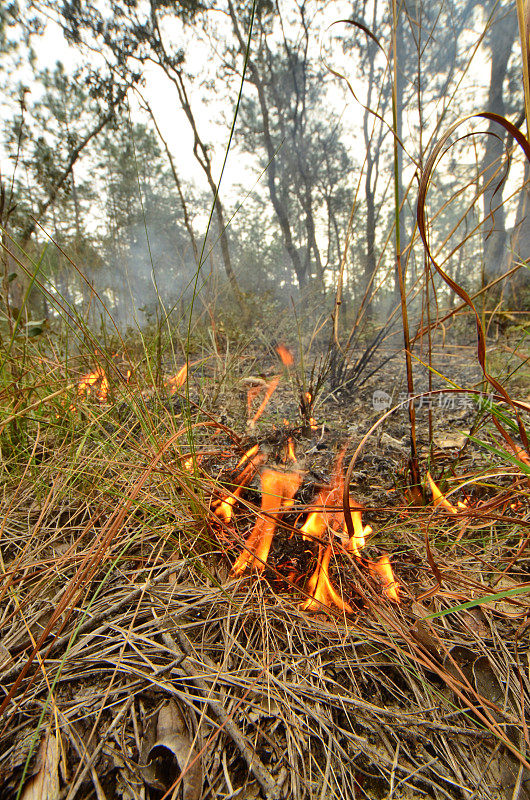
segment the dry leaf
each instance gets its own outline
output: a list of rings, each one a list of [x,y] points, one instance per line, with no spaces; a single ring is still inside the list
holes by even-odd
[[[11,660],[12,660],[11,655],[7,647],[0,642],[0,667],[4,669]]]
[[[185,719],[174,700],[170,700],[159,711],[155,735],[145,737],[140,763],[144,780],[149,786],[164,792],[168,791],[182,774],[182,800],[198,800],[202,791],[202,767],[200,759],[194,760],[197,754],[194,749]],[[153,737],[155,741],[151,744]]]
[[[21,794],[21,800],[57,800],[60,794],[59,779],[59,765],[60,755],[58,738],[48,730],[40,745],[37,761],[39,766],[35,774],[27,781]]]

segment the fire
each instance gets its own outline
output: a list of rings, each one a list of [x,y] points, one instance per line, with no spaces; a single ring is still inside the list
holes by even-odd
[[[265,409],[273,393],[277,387],[280,379],[279,377],[274,377],[269,383],[263,400],[260,406],[256,412],[253,417],[248,423],[249,428],[253,428],[258,420],[261,416]]]
[[[105,373],[101,367],[97,367],[95,371],[87,374],[79,380],[77,392],[78,398],[91,394],[93,388],[99,381],[99,388],[97,394],[98,399],[101,404],[105,403],[107,399],[109,387],[109,382]]]
[[[184,364],[178,372],[173,376],[166,381],[165,385],[169,389],[170,395],[173,395],[179,388],[183,386],[187,379],[188,365]]]
[[[453,514],[457,514],[460,510],[464,510],[468,508],[466,503],[458,501],[456,507],[449,500],[441,491],[428,471],[426,475],[433,497],[433,505],[436,507],[440,506],[450,513]]]
[[[276,346],[276,351],[282,362],[286,366],[294,366],[294,357],[291,351],[282,343],[281,343]]]
[[[309,596],[302,605],[302,610],[312,611],[320,609],[322,605],[330,608],[333,604],[345,613],[352,613],[352,609],[350,605],[343,600],[333,587],[329,575],[329,565],[332,549],[330,543],[324,550],[323,546],[319,544],[319,551],[316,569],[307,584],[307,589]]]
[[[245,487],[254,476],[258,468],[267,458],[265,454],[259,452],[259,446],[254,444],[243,456],[237,464],[236,469],[241,466],[245,465],[241,472],[234,480],[236,487],[232,494],[214,502],[213,509],[217,517],[227,524],[231,521],[234,507],[239,499],[241,493]]]
[[[232,569],[232,575],[237,576],[243,574],[250,567],[262,571],[267,561],[275,530],[282,513],[292,506],[294,502],[294,497],[301,483],[301,475],[296,472],[285,473],[270,469],[264,469],[261,476],[261,485],[262,495],[261,508],[262,514],[267,516],[259,516],[250,535],[245,544],[245,548],[236,561]]]
[[[109,387],[109,382],[107,376],[103,373],[101,380],[99,392],[99,403],[105,403],[107,399]]]
[[[328,529],[335,532],[343,525],[344,521],[341,498],[341,486],[329,486],[319,492],[316,503],[317,508],[310,512],[304,524],[301,528],[302,534],[304,539],[320,539]]]
[[[378,577],[383,585],[383,592],[386,597],[392,601],[398,603],[400,602],[400,585],[396,580],[390,562],[388,554],[384,554],[377,562],[367,562],[370,574]]]
[[[297,460],[295,452],[293,439],[290,436],[287,443],[286,459],[292,462],[296,462]]]
[[[353,524],[353,535],[349,538],[345,522],[343,503],[344,480],[342,469],[344,449],[337,458],[332,476],[328,485],[321,487],[313,504],[308,509],[305,521],[299,529],[302,539],[318,541],[318,554],[316,568],[307,581],[306,590],[307,596],[302,605],[302,610],[311,611],[334,607],[344,613],[352,613],[352,609],[333,585],[329,572],[330,561],[333,550],[333,536],[338,536],[343,546],[343,553],[347,552],[376,579],[381,583],[383,594],[389,601],[400,603],[400,586],[394,575],[388,554],[383,555],[376,561],[362,558],[362,553],[366,540],[373,530],[369,525],[363,526],[362,507],[351,497],[350,502]],[[294,503],[294,497],[301,484],[302,477],[298,471],[287,471],[268,468],[261,472],[261,511],[245,543],[245,548],[233,565],[232,576],[240,576],[250,569],[262,571],[266,565],[274,535],[283,515]],[[243,489],[267,458],[255,445],[246,452],[237,465],[241,471],[235,480],[236,488],[231,494],[218,501],[213,512],[226,523],[231,521],[235,505]],[[296,461],[293,439],[288,438],[284,460]]]
[[[258,453],[260,445],[256,444],[247,451],[245,453],[235,467],[237,468],[241,466],[254,457]]]
[[[315,419],[312,415],[312,408],[314,401],[314,397],[310,391],[306,391],[300,393],[300,412],[306,426],[307,426],[314,431],[318,429],[318,425]]]

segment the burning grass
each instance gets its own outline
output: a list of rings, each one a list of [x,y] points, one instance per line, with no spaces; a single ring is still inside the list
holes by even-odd
[[[487,463],[470,443],[460,458],[438,452],[424,507],[412,508],[394,488],[403,456],[365,451],[348,488],[355,535],[347,533],[342,502],[345,466],[354,452],[343,433],[347,409],[319,408],[326,425],[308,438],[304,416],[297,421],[281,392],[288,378],[280,378],[261,416],[248,428],[247,385],[236,375],[229,410],[240,419],[239,429],[221,423],[206,402],[214,380],[208,361],[168,371],[157,384],[141,381],[138,368],[122,380],[108,363],[86,391],[50,360],[36,369],[32,394],[17,386],[25,405],[5,413],[2,434],[4,505],[2,518],[0,787],[4,798],[24,796],[30,775],[55,774],[63,797],[160,797],[176,788],[189,800],[211,797],[323,798],[363,797],[502,798],[527,796],[526,711],[529,702],[527,624],[530,607],[524,590],[530,579],[527,554],[528,490],[524,471],[508,459]],[[267,414],[273,403],[290,424],[273,426]],[[101,399],[102,374],[108,375],[109,395]],[[279,375],[273,362],[267,385]],[[464,604],[491,598],[467,609]]]

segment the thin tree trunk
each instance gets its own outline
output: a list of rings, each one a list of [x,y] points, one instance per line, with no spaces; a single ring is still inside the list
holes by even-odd
[[[301,291],[305,288],[307,280],[306,268],[302,262],[298,251],[294,243],[287,209],[277,190],[275,157],[276,153],[270,130],[269,113],[265,93],[265,88],[258,69],[251,59],[248,63],[250,73],[250,82],[255,86],[258,96],[258,100],[262,117],[262,132],[268,159],[267,180],[270,198],[282,232],[284,245],[292,264]],[[246,46],[240,31],[232,2],[229,0],[229,11],[235,34],[239,44],[240,52],[245,54]]]
[[[499,185],[504,173],[503,160],[505,141],[505,133],[496,123],[490,122],[489,134],[486,138],[485,156],[482,163],[484,224],[483,238],[485,282],[489,282],[500,275],[506,262],[506,222],[502,189]],[[490,47],[491,57],[491,69],[487,110],[503,115],[505,111],[503,85],[506,77],[508,64],[517,32],[517,16],[501,9],[502,17],[492,26]]]
[[[150,115],[158,135],[165,149],[180,200],[183,213],[185,227],[188,232],[193,249],[195,261],[198,266],[200,257],[198,246],[188,211],[187,204],[184,197],[180,180],[176,168],[173,157],[166,141],[161,132],[151,107],[147,101],[142,96],[142,100]]]

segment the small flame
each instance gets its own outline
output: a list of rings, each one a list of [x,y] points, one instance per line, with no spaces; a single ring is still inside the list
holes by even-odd
[[[263,400],[260,406],[256,412],[253,418],[248,422],[248,427],[253,428],[257,421],[261,416],[265,409],[273,393],[277,387],[280,379],[279,377],[274,377],[269,383]]]
[[[266,460],[267,456],[263,453],[259,453],[259,445],[256,444],[246,452],[237,464],[236,468],[246,464],[241,472],[235,479],[236,488],[231,494],[213,503],[213,510],[217,517],[227,524],[231,521],[234,507],[245,487],[254,476],[260,465]]]
[[[436,507],[440,506],[450,513],[453,514],[457,514],[460,510],[464,510],[468,508],[466,503],[459,501],[458,500],[456,508],[441,491],[428,471],[426,475],[433,497],[433,505]]]
[[[260,385],[250,386],[247,391],[247,418],[250,419],[251,411],[252,407],[252,403],[255,398],[259,396],[264,387],[264,383]]]
[[[294,366],[294,357],[291,351],[282,343],[281,343],[276,346],[276,351],[282,362],[286,366]]]
[[[260,445],[256,444],[247,451],[245,453],[237,464],[236,469],[246,463],[245,462],[250,460],[258,453]]]
[[[183,386],[186,381],[187,377],[188,365],[184,364],[178,372],[173,376],[167,380],[165,385],[169,389],[170,395],[173,395],[179,388]]]
[[[292,462],[296,462],[297,460],[295,452],[293,439],[290,436],[287,442],[287,445],[286,460],[290,460]]]
[[[100,385],[98,398],[100,403],[102,404],[106,402],[108,396],[109,386],[109,382],[107,377],[103,372]]]
[[[336,606],[341,611],[347,613],[352,613],[352,609],[350,605],[344,601],[333,587],[329,575],[329,565],[332,549],[329,544],[324,551],[323,545],[319,545],[319,552],[317,566],[307,585],[307,591],[310,596],[306,599],[302,605],[302,610],[313,611],[318,611],[322,605],[329,607]]]
[[[301,475],[295,472],[285,473],[265,468],[261,477],[261,486],[262,492],[261,511],[268,516],[259,516],[249,537],[246,542],[244,550],[237,559],[232,569],[232,575],[238,576],[244,573],[248,567],[262,571],[266,563],[277,524],[282,513],[293,505],[294,497],[301,483]]]
[[[345,546],[346,550],[357,558],[360,558],[360,551],[365,547],[366,539],[373,531],[370,525],[363,527],[362,520],[361,507],[350,496],[350,506],[354,530],[354,534],[348,539]],[[344,532],[347,536],[347,528],[344,524]]]
[[[377,562],[367,562],[371,576],[377,576],[383,585],[383,594],[390,600],[396,603],[400,603],[400,585],[396,580],[392,568],[388,554],[384,554]]]
[[[102,404],[106,402],[109,388],[109,382],[104,371],[99,366],[94,372],[88,373],[79,380],[77,392],[79,398],[80,398],[91,393],[92,388],[96,383],[100,382],[99,389],[97,394],[99,402]]]

